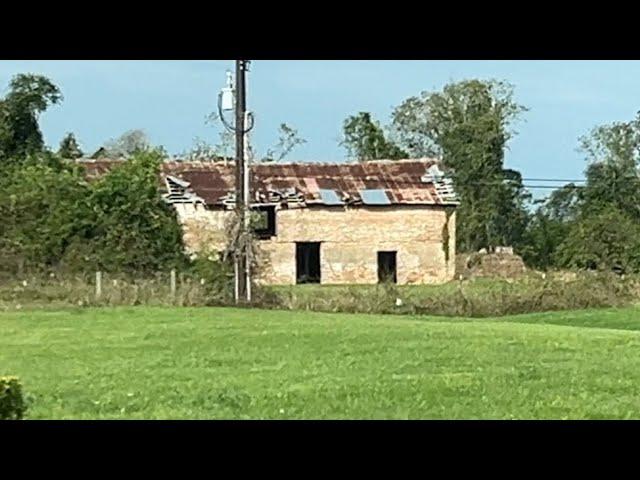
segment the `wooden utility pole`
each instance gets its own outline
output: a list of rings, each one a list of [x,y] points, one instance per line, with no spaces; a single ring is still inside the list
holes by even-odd
[[[245,151],[246,113],[246,78],[245,78],[248,60],[236,60],[235,115],[236,157],[236,207],[238,218],[238,224],[244,236],[246,225],[247,213],[245,180],[247,174],[246,170]],[[241,251],[235,257],[235,298],[237,304],[248,300],[248,271],[247,254],[244,250],[244,240]]]

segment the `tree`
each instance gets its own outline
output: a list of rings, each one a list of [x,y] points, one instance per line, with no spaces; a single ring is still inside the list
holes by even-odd
[[[375,121],[371,118],[371,114],[367,112],[361,112],[356,115],[350,116],[344,121],[343,128],[344,137],[340,144],[346,148],[348,155],[361,162],[366,161],[380,159],[387,159],[392,160],[406,158],[408,157],[407,153],[386,138],[383,128]]]
[[[580,189],[572,184],[568,184],[558,189],[554,190],[546,201],[535,211],[527,225],[519,249],[525,263],[530,266],[545,270],[551,267],[557,266],[557,254],[558,248],[566,239],[572,226],[579,214],[579,207]]]
[[[192,148],[178,156],[183,160],[191,161],[206,160],[210,160],[208,161],[217,160],[220,156],[217,147],[210,144],[204,140],[196,136]]]
[[[589,164],[586,170],[586,183],[581,196],[581,209],[588,211],[599,210],[605,208],[616,208],[628,214],[636,220],[640,220],[640,178],[638,174],[638,167],[640,163],[640,113],[635,119],[629,122],[617,122],[610,125],[600,126],[592,130],[590,134],[580,139],[581,149],[586,155],[586,159]]]
[[[58,267],[73,271],[94,271],[98,269],[110,272],[144,274],[186,265],[181,228],[173,208],[164,201],[159,190],[159,172],[164,153],[155,150],[139,152],[94,182],[85,181],[83,168],[71,162],[65,162],[45,152],[40,158],[27,158],[23,163],[12,166],[9,175],[0,175],[0,195],[5,201],[0,203],[0,215],[4,220],[0,225],[0,267],[9,271]]]
[[[18,159],[30,154],[41,152],[44,148],[43,137],[38,124],[39,115],[45,111],[51,105],[59,104],[63,97],[57,86],[44,76],[29,74],[19,74],[12,78],[9,87],[9,91],[5,98],[0,100],[0,160]]]
[[[68,133],[62,140],[59,147],[58,154],[61,158],[66,159],[75,159],[80,158],[84,155],[82,151],[79,147],[78,143],[73,133]]]
[[[563,242],[558,248],[556,259],[559,265],[569,267],[592,269],[627,271],[638,271],[640,267],[640,225],[628,215],[614,208],[587,213],[578,221],[572,224]]]
[[[300,137],[296,129],[284,123],[282,123],[279,128],[279,139],[277,143],[267,151],[261,161],[266,162],[278,162],[284,159],[296,147],[306,143],[306,140]]]
[[[263,156],[258,152],[250,141],[247,144],[248,156],[252,161],[261,162],[277,162],[281,161],[286,157],[297,147],[306,143],[306,140],[300,136],[298,130],[286,123],[281,123],[278,130],[278,143],[267,149]],[[186,158],[213,157],[228,159],[235,158],[235,133],[224,128],[219,134],[219,143],[213,146],[204,141],[197,139],[196,144],[191,150],[184,155]],[[218,113],[215,112],[208,115],[205,120],[205,124],[214,124],[220,120]]]
[[[4,269],[11,271],[20,270],[26,267],[39,269],[58,264],[70,244],[75,241],[81,241],[84,221],[93,215],[86,201],[89,193],[88,188],[78,169],[46,158],[33,159],[13,168],[10,176],[3,176],[0,180],[0,195],[4,200],[0,205],[0,216],[4,219],[0,224],[0,258]]]
[[[88,199],[92,214],[89,221],[90,240],[75,244],[70,254],[81,263],[83,259],[88,268],[99,268],[103,270],[130,273],[152,272],[169,269],[185,262],[181,225],[177,221],[175,210],[163,200],[159,188],[159,174],[163,153],[156,150],[137,151],[130,159],[115,167],[92,185]]]
[[[392,117],[392,127],[398,142],[411,156],[441,156],[446,171],[451,175],[461,203],[457,215],[457,240],[459,251],[474,251],[481,248],[491,249],[496,246],[517,243],[527,217],[524,203],[527,199],[518,173],[504,168],[504,151],[509,140],[514,133],[510,128],[511,123],[526,109],[513,100],[513,88],[506,83],[494,81],[467,80],[446,85],[441,92],[424,92],[418,96],[409,98],[394,110]]]
[[[640,178],[637,173],[640,160],[640,114],[633,121],[619,122],[594,128],[590,133],[580,139],[581,149],[585,154],[588,165],[586,169],[586,182],[583,188],[565,187],[564,193],[558,191],[552,196],[554,209],[547,212],[550,218],[562,223],[564,234],[554,258],[559,266],[596,269],[640,270]]]
[[[104,144],[105,153],[112,158],[128,157],[142,151],[144,151],[150,148],[151,144],[145,132],[138,129],[134,129],[126,132],[119,137],[108,141]]]

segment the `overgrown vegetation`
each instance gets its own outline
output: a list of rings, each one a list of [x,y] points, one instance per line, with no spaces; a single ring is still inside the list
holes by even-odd
[[[64,277],[71,302],[89,303],[89,296],[82,287],[95,272],[100,271],[120,276],[122,281],[133,278],[130,292],[121,292],[134,303],[146,301],[137,297],[138,282],[148,282],[153,292],[155,276],[177,269],[188,279],[202,281],[197,304],[209,304],[224,300],[228,290],[226,286],[228,268],[217,261],[191,260],[185,255],[181,228],[174,209],[162,199],[159,179],[160,167],[165,155],[161,148],[152,147],[142,131],[131,131],[105,144],[110,154],[127,159],[96,180],[87,182],[84,170],[73,160],[83,155],[73,134],[65,136],[56,155],[45,147],[38,124],[38,116],[49,106],[60,102],[62,96],[57,87],[44,77],[33,75],[18,75],[11,81],[9,92],[0,103],[0,196],[3,200],[0,204],[0,267],[3,277],[43,285],[38,279],[53,277],[57,280]],[[47,286],[45,296],[58,294]]]
[[[102,273],[101,297],[96,297],[96,282],[95,273],[75,274],[67,272],[52,272],[48,275],[25,275],[0,281],[0,310],[18,310],[28,308],[45,308],[107,306],[134,306],[138,305],[157,306],[214,306],[231,305],[233,301],[233,273],[229,265],[218,261],[203,258],[192,261],[187,269],[177,272],[175,293],[171,291],[170,271],[134,278],[127,275],[115,273]]]
[[[68,133],[61,141],[59,149],[57,153],[60,158],[65,159],[75,159],[82,158],[84,154],[79,145],[73,133]]]
[[[278,141],[263,152],[257,151],[251,141],[246,145],[248,157],[251,162],[259,162],[270,163],[282,161],[298,147],[308,142],[301,136],[296,128],[286,123],[281,123],[278,128]],[[225,160],[235,158],[235,138],[234,133],[222,125],[222,130],[218,132],[219,143],[212,145],[202,138],[194,138],[194,144],[191,149],[179,155],[183,160],[198,161]],[[204,123],[221,126],[219,114],[216,112],[209,114]]]
[[[399,287],[391,284],[364,286],[315,286],[271,287],[271,298],[265,299],[265,306],[294,310],[304,310],[351,313],[404,314],[423,314],[449,316],[494,317],[515,314],[588,308],[597,308],[628,305],[634,302],[640,292],[640,280],[628,278],[622,280],[611,274],[589,274],[585,273],[570,279],[548,276],[529,275],[517,280],[481,279],[454,282],[438,286],[407,286]]]
[[[29,157],[20,165],[6,170],[0,182],[0,196],[8,201],[0,203],[0,214],[4,220],[0,228],[0,259],[4,270],[16,273],[23,271],[43,271],[58,269],[81,272],[101,270],[113,272],[144,274],[184,266],[187,260],[183,253],[182,232],[173,209],[163,201],[159,187],[158,177],[161,155],[153,150],[139,152],[94,182],[84,180],[82,169],[47,152]]]
[[[523,313],[623,306],[632,304],[640,298],[640,277],[621,277],[608,273],[585,272],[580,274],[526,275],[516,280],[485,278],[452,282],[444,285],[424,286],[397,286],[392,284],[347,286],[307,285],[263,287],[253,289],[253,306],[286,310],[416,315],[421,314],[448,316],[492,317]],[[187,270],[178,272],[176,293],[172,296],[169,272],[133,279],[124,275],[104,274],[101,298],[96,298],[94,275],[82,275],[56,274],[45,277],[27,276],[0,282],[0,309],[11,310],[38,307],[57,308],[67,306],[207,306],[233,306],[233,274],[229,264],[201,257]]]

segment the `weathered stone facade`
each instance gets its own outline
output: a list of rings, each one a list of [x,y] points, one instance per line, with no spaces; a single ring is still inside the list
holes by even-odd
[[[296,242],[321,242],[320,252],[321,284],[372,284],[378,281],[377,251],[397,251],[397,284],[423,284],[442,283],[453,279],[455,270],[455,208],[438,205],[392,205],[387,206],[330,207],[318,206],[302,208],[284,208],[276,211],[276,237],[258,242],[266,260],[260,276],[263,283],[287,285],[296,283]],[[231,211],[222,209],[206,209],[202,206],[185,204],[176,207],[185,231],[185,243],[192,252],[222,251],[225,245],[224,225]]]
[[[285,285],[311,281],[327,284],[369,284],[390,278],[401,284],[419,284],[440,283],[453,279],[455,274],[455,209],[458,204],[451,180],[440,170],[437,159],[407,159],[403,160],[380,160],[358,163],[299,163],[283,164],[261,163],[250,166],[249,190],[251,205],[266,213],[267,228],[262,225],[261,237],[266,235],[267,240],[260,240],[260,270],[256,276],[264,283]],[[209,255],[226,248],[226,228],[235,204],[235,165],[228,162],[193,162],[173,161],[163,163],[160,174],[165,186],[164,200],[175,207],[184,230],[185,244],[190,251]],[[123,161],[82,160],[88,178],[96,178]],[[275,208],[275,235],[273,235],[273,212]]]

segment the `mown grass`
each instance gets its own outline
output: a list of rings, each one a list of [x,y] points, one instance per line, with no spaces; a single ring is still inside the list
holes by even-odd
[[[371,418],[379,419],[452,418],[528,419],[533,418],[640,418],[640,312],[637,308],[599,310],[478,319],[251,310],[227,308],[166,308],[132,307],[107,309],[91,308],[50,311],[8,312],[0,314],[0,374],[19,375],[32,403],[26,418],[69,419],[117,418],[122,419],[236,418],[264,419]]]

